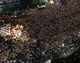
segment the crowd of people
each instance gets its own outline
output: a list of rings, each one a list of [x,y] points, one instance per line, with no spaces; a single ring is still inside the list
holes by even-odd
[[[11,40],[9,36],[8,36],[2,41],[4,42],[0,43],[0,49],[1,47],[0,52],[0,62],[4,63],[8,62],[6,61],[10,59],[15,59],[17,63],[19,63],[20,58],[22,61],[25,61],[25,63],[29,62],[35,62],[33,60],[35,59],[32,59],[38,56],[37,54],[39,53],[37,53],[36,44],[36,40],[30,39],[29,41],[25,42],[18,40],[13,39],[15,40]],[[22,54],[24,55],[20,57],[20,54]],[[16,62],[14,61],[13,61],[14,63]],[[30,60],[31,60],[32,61],[30,61]]]
[[[79,7],[80,1],[76,0],[71,0],[71,1],[66,4],[68,5],[61,5],[57,7],[58,6],[52,6],[48,8],[45,8],[41,10],[36,9],[38,8],[26,10],[20,11],[13,13],[13,16],[12,14],[10,20],[9,20],[12,27],[11,28],[15,27],[17,23],[18,24],[24,25],[24,27],[23,31],[27,31],[27,32],[29,35],[30,39],[28,41],[24,41],[24,42],[19,40],[5,39],[1,44],[0,42],[1,48],[0,52],[1,62],[4,63],[2,62],[6,63],[7,59],[11,58],[20,59],[26,63],[33,62],[33,63],[37,63],[42,62],[37,60],[42,60],[43,62],[44,58],[53,60],[57,59],[58,56],[57,55],[58,51],[56,50],[58,45],[62,43],[60,42],[63,42],[66,38],[63,39],[63,37],[65,36],[69,37],[67,36],[72,36],[74,35],[76,37],[80,31],[79,27],[80,23],[80,19],[77,18],[80,16],[80,5]],[[23,56],[21,57],[19,56],[22,52]],[[20,63],[18,62],[20,61],[16,60],[17,63]],[[61,35],[65,35],[63,36]],[[54,55],[54,59],[53,57]]]

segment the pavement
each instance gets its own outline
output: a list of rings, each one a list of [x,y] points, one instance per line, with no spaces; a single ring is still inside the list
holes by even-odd
[[[22,3],[18,2],[20,3],[16,3],[4,5],[0,5],[0,8],[3,8],[11,6],[20,5]]]

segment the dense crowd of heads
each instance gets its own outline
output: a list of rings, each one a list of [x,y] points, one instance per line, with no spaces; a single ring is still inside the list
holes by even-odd
[[[38,58],[39,54],[38,51],[39,51],[38,49],[40,45],[40,47],[42,52],[44,51],[46,55],[45,56],[45,57],[49,57],[52,58],[50,57],[54,54],[50,53],[54,51],[54,52],[58,53],[55,50],[57,45],[61,42],[57,42],[59,43],[56,45],[56,43],[54,42],[59,41],[60,38],[61,40],[62,35],[66,35],[64,36],[68,35],[66,36],[73,34],[75,36],[79,35],[78,34],[79,31],[80,33],[79,26],[80,22],[79,21],[80,19],[78,19],[80,15],[80,5],[79,7],[80,0],[78,3],[78,0],[72,1],[74,0],[71,0],[71,1],[66,4],[68,5],[61,5],[57,7],[58,6],[54,6],[40,10],[34,9],[30,9],[27,11],[23,10],[25,11],[21,11],[17,13],[18,18],[17,16],[14,20],[14,18],[11,19],[13,23],[12,25],[15,26],[16,24],[20,24],[24,25],[25,28],[23,29],[28,32],[30,39],[30,41],[26,42],[20,42],[19,44],[19,41],[15,41],[11,40],[12,41],[3,42],[6,44],[1,44],[2,46],[2,51],[0,55],[1,55],[1,59],[6,57],[6,58],[10,57],[10,59],[13,54],[12,54],[14,51],[15,55],[14,54],[15,58],[18,54],[19,53],[21,53],[21,51],[27,51],[25,55],[26,55],[27,59],[31,59],[28,57],[31,56],[33,58],[32,61],[33,62],[37,61],[34,59],[37,58],[37,60],[41,58]],[[33,41],[35,41],[32,39],[36,39],[38,41],[33,44]],[[5,55],[4,53],[6,50],[7,54]],[[23,47],[26,45],[26,48]],[[28,61],[25,59],[27,63],[29,60]],[[32,55],[31,53],[32,51]]]

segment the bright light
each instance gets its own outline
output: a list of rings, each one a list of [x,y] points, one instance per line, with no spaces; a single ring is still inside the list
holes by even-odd
[[[19,32],[19,37],[21,34],[21,32]]]
[[[44,62],[42,63],[51,63],[51,62],[50,58],[49,60],[47,60]]]
[[[52,4],[55,2],[51,1],[49,2]]]
[[[64,47],[64,44],[62,44],[62,47]]]

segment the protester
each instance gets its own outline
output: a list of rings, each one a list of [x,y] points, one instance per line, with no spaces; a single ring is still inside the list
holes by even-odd
[[[10,18],[8,19],[7,17],[8,21],[10,19],[10,21],[14,23],[11,24],[11,29],[13,29],[17,24],[25,26],[24,27],[23,31],[22,29],[24,35],[22,35],[20,39],[16,38],[17,39],[7,39],[9,38],[8,35],[2,43],[0,43],[1,47],[0,53],[1,61],[2,61],[6,62],[9,58],[18,59],[14,61],[17,62],[19,62],[18,58],[19,59],[23,61],[25,57],[25,62],[30,62],[37,63],[37,62],[39,59],[42,60],[41,58],[43,57],[44,59],[46,56],[46,59],[53,56],[53,55],[55,56],[54,59],[55,59],[58,57],[55,55],[60,53],[58,52],[63,52],[64,49],[62,48],[58,50],[57,47],[58,45],[62,44],[65,39],[73,34],[75,36],[77,36],[79,31],[79,24],[80,24],[78,19],[76,18],[78,17],[80,13],[79,14],[80,9],[78,4],[80,3],[76,0],[74,4],[73,1],[74,0],[71,0],[66,6],[62,5],[58,6],[60,7],[55,6],[40,10],[33,9],[29,9],[26,13],[26,10],[22,11],[20,11],[13,14],[15,15],[10,15],[14,18],[11,19]],[[29,40],[22,40],[22,36],[23,38],[24,36],[27,38],[25,39],[29,38]],[[44,53],[44,55],[41,55],[41,53]],[[28,32],[25,34],[24,31]],[[29,36],[26,36],[27,34]],[[74,39],[73,41],[75,41]]]

